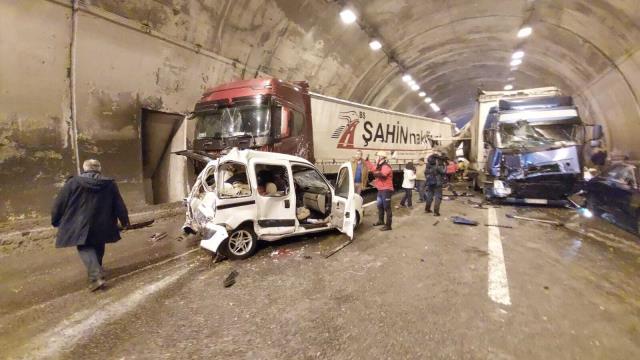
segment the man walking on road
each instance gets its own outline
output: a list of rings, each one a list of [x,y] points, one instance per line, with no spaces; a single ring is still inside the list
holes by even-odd
[[[427,191],[427,197],[425,207],[425,212],[431,213],[431,205],[435,197],[434,211],[433,209],[434,216],[440,216],[440,206],[442,199],[442,194],[445,172],[445,159],[437,152],[427,158],[427,164],[425,172]]]
[[[359,195],[364,188],[365,190],[368,180],[368,168],[365,161],[362,157],[362,151],[357,150],[354,159],[351,160],[351,165],[354,176],[355,193]]]
[[[374,185],[378,192],[377,195],[378,221],[373,225],[376,226],[384,225],[381,229],[381,231],[387,231],[392,229],[392,221],[391,198],[394,189],[393,186],[393,171],[391,167],[387,162],[387,154],[383,151],[379,151],[376,155],[377,157],[375,165],[368,161],[366,163],[369,169],[373,173],[374,179]],[[385,221],[385,212],[386,214],[386,224]]]
[[[80,257],[87,269],[90,284],[89,289],[94,291],[103,287],[105,283],[102,266],[102,262],[106,243],[116,243],[120,238],[117,220],[125,228],[129,226],[128,212],[114,180],[101,175],[101,166],[99,161],[91,159],[83,163],[84,172],[80,175],[70,177],[64,185],[54,202],[51,221],[53,226],[59,228],[56,240],[56,248],[76,246]]]

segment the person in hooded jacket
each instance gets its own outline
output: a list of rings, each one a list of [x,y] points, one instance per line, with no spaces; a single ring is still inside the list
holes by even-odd
[[[442,199],[442,193],[444,182],[444,178],[446,173],[445,166],[445,159],[437,152],[427,158],[427,164],[425,172],[427,191],[427,197],[425,207],[425,212],[431,213],[431,205],[435,197],[434,211],[433,209],[434,216],[440,216],[440,207]]]
[[[106,243],[116,243],[120,238],[118,222],[125,228],[130,226],[127,209],[114,180],[101,175],[101,166],[98,160],[90,159],[83,163],[83,172],[78,176],[72,176],[66,182],[55,200],[52,211],[51,224],[58,229],[55,247],[59,248],[75,246],[87,270],[90,283],[89,287],[92,292],[103,287],[105,283],[102,264]]]

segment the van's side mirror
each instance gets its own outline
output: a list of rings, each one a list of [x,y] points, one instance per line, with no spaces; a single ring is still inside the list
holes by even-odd
[[[596,124],[597,125],[593,125],[592,132],[591,140],[598,140],[602,139],[604,135],[602,125]]]

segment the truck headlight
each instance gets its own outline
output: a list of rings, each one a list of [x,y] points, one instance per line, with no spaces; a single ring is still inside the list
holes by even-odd
[[[511,189],[505,186],[504,182],[500,180],[494,180],[493,189],[494,195],[497,196],[501,197],[505,197],[511,194]]]

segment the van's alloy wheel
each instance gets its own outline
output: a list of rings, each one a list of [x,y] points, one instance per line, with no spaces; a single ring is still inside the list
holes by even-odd
[[[245,259],[253,255],[257,246],[257,236],[252,229],[247,226],[245,227],[238,228],[230,232],[228,239],[224,243],[224,251],[226,256],[231,259]]]

